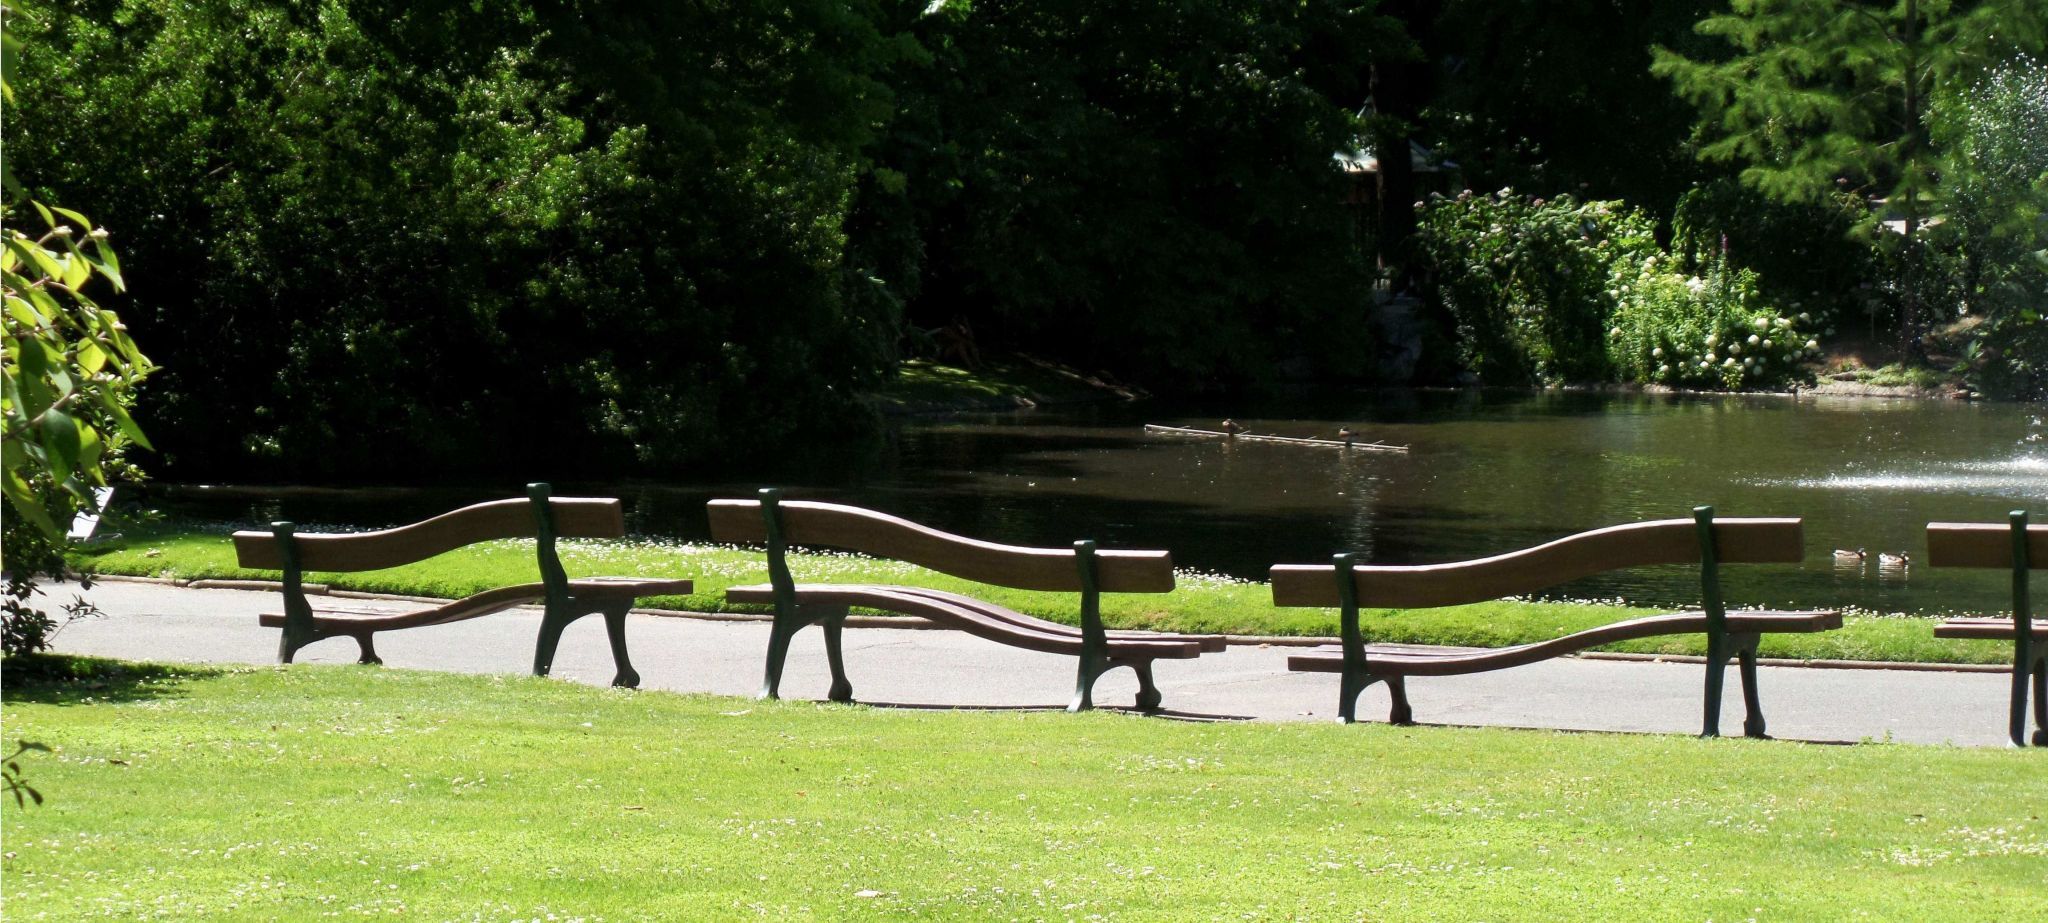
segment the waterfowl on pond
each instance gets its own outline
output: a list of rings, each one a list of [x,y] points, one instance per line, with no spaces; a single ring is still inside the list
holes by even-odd
[[[1835,549],[1832,556],[1839,560],[1859,560],[1863,559],[1867,556],[1866,550],[1862,548],[1852,550],[1842,549]]]
[[[1358,435],[1345,427],[1340,427],[1336,434],[1336,438],[1349,442]]]
[[[1221,431],[1227,434],[1234,435],[1244,431],[1243,427],[1236,423],[1231,419],[1224,419],[1219,426]]]
[[[1895,566],[1904,566],[1910,563],[1910,555],[1904,551],[1895,555],[1881,552],[1878,557],[1880,565]]]

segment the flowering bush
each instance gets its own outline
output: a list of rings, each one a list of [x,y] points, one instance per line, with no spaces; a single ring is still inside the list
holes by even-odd
[[[1618,201],[1579,202],[1568,195],[1550,199],[1521,197],[1504,188],[1491,196],[1464,192],[1455,197],[1434,196],[1423,211],[1419,235],[1437,284],[1438,296],[1456,324],[1461,364],[1489,384],[1603,380],[1611,376],[1602,336],[1612,305],[1608,281],[1617,262],[1635,262],[1657,251],[1651,220]]]
[[[1801,360],[1818,355],[1818,340],[1809,331],[1814,321],[1808,313],[1787,318],[1763,304],[1757,293],[1756,273],[1715,263],[1699,275],[1686,275],[1672,258],[1653,255],[1638,263],[1616,265],[1609,294],[1616,304],[1608,334],[1608,358],[1616,374],[1621,380],[1689,387],[1753,387],[1783,382],[1799,374]]]
[[[1438,296],[1457,326],[1459,357],[1465,368],[1489,384],[1612,380],[1694,387],[1751,387],[1781,382],[1799,373],[1799,361],[1817,354],[1810,315],[1784,316],[1759,297],[1757,273],[1713,260],[1694,274],[1655,243],[1652,220],[1621,202],[1517,197],[1505,188],[1494,195],[1436,196],[1424,209],[1421,235],[1437,281]]]

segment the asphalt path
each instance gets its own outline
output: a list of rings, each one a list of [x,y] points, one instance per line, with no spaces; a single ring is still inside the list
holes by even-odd
[[[1566,659],[1471,676],[1412,679],[1408,689],[1418,723],[1630,732],[1695,733],[1699,726],[1703,665]],[[1831,742],[1878,740],[1971,746],[2002,746],[2009,674],[1845,669],[1761,667],[1761,694],[1772,737]],[[858,701],[918,708],[1058,708],[1073,695],[1074,659],[1014,649],[956,631],[850,627],[844,632],[847,667]],[[275,660],[278,631],[257,625],[258,613],[280,610],[277,592],[182,588],[163,584],[103,581],[84,594],[108,615],[67,625],[54,641],[57,651],[163,662],[267,664]],[[1337,694],[1335,674],[1289,673],[1285,661],[1291,648],[1236,645],[1193,661],[1158,661],[1154,672],[1169,716],[1201,719],[1334,720]],[[768,633],[767,624],[635,614],[626,631],[643,689],[749,696],[759,688]],[[521,672],[530,667],[539,611],[522,609],[464,622],[381,634],[376,646],[388,667],[475,673]],[[552,674],[564,680],[607,685],[614,673],[601,619],[592,616],[567,629]],[[807,629],[793,643],[781,691],[786,699],[823,699],[829,684],[821,633]],[[358,653],[352,639],[325,640],[300,651],[301,663],[354,663]],[[1128,670],[1104,675],[1095,692],[1099,705],[1129,705],[1137,685]],[[1731,667],[1722,728],[1738,735],[1742,726],[1740,686]],[[1374,688],[1361,701],[1360,716],[1383,721],[1388,704],[1384,689]],[[75,584],[48,585],[53,602],[81,594]],[[406,609],[411,604],[350,600],[348,604]]]

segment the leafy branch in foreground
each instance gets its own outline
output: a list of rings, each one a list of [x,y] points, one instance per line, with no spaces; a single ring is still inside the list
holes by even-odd
[[[4,783],[6,793],[12,795],[18,807],[25,807],[29,801],[40,806],[44,801],[43,795],[25,781],[18,762],[20,756],[30,751],[51,752],[48,746],[39,742],[17,740],[17,750],[5,757],[4,771],[0,771],[0,783]]]
[[[57,624],[30,603],[39,575],[60,576],[64,571],[63,553],[70,541],[67,526],[81,510],[96,510],[109,480],[139,476],[123,457],[127,445],[151,446],[129,411],[138,384],[154,370],[116,313],[100,306],[89,291],[101,282],[117,294],[125,289],[119,259],[108,240],[109,232],[78,212],[33,201],[0,163],[6,199],[0,219],[0,373],[0,486],[11,512],[0,532],[0,565],[7,572],[0,622],[4,622],[4,651],[10,654],[43,649]],[[21,43],[12,35],[0,35],[0,73],[16,74]],[[8,108],[15,140],[35,129],[19,126],[12,84],[0,80],[0,99]],[[40,220],[41,231],[31,234],[22,228],[25,208]],[[83,599],[68,608],[73,618],[92,609]]]

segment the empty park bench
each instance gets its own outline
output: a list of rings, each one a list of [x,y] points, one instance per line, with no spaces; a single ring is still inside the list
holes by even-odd
[[[233,536],[240,567],[283,571],[284,612],[260,615],[261,626],[282,628],[278,660],[289,664],[298,650],[321,639],[348,635],[359,643],[361,664],[381,663],[372,642],[375,633],[468,620],[536,602],[545,607],[532,669],[535,675],[547,675],[563,629],[586,614],[603,614],[617,670],[613,685],[635,687],[640,679],[630,664],[624,631],[626,615],[639,596],[689,594],[693,581],[626,577],[568,578],[557,556],[556,538],[617,538],[625,533],[620,500],[604,498],[551,498],[548,484],[529,484],[527,497],[475,504],[417,523],[375,532],[339,534],[296,533],[293,522],[276,522],[269,531],[240,531]],[[417,562],[478,542],[518,538],[534,538],[540,581],[493,589],[428,609],[404,612],[333,605],[314,607],[307,600],[302,583],[306,571],[350,572],[382,569]]]
[[[1392,698],[1391,723],[1413,723],[1404,683],[1408,677],[1470,674],[1523,665],[1622,641],[1663,635],[1705,633],[1708,649],[1702,736],[1718,736],[1725,663],[1738,657],[1746,709],[1745,734],[1762,738],[1766,730],[1756,686],[1756,652],[1762,634],[1773,632],[1813,632],[1841,627],[1837,611],[1725,612],[1719,581],[1719,565],[1730,563],[1797,563],[1804,557],[1800,519],[1714,519],[1711,507],[1698,507],[1693,521],[1671,520],[1628,524],[1581,533],[1528,549],[1472,561],[1416,566],[1364,566],[1349,554],[1337,554],[1332,565],[1281,565],[1271,568],[1271,585],[1276,606],[1340,608],[1342,643],[1290,656],[1289,670],[1341,673],[1339,720],[1352,722],[1358,697],[1373,683],[1386,683]],[[1393,649],[1368,647],[1360,627],[1360,607],[1425,608],[1467,604],[1539,591],[1575,579],[1641,565],[1698,563],[1702,587],[1702,610],[1632,619],[1549,640],[1498,649]]]
[[[774,618],[761,697],[776,698],[791,636],[813,622],[822,626],[832,681],[827,697],[834,701],[852,701],[852,689],[843,667],[841,632],[850,606],[917,617],[1010,646],[1079,657],[1077,687],[1069,711],[1091,709],[1093,684],[1105,671],[1129,666],[1138,676],[1137,708],[1150,711],[1161,705],[1151,668],[1155,658],[1185,659],[1224,649],[1222,636],[1106,631],[1098,609],[1102,592],[1160,593],[1173,589],[1174,575],[1168,551],[1097,550],[1091,540],[1056,549],[1007,546],[956,536],[889,515],[852,506],[806,501],[783,501],[774,489],[763,489],[758,500],[713,500],[708,505],[711,533],[715,541],[766,545],[769,584],[728,588],[727,601],[772,605]],[[792,545],[837,548],[906,562],[975,582],[1018,589],[1079,593],[1079,627],[1048,621],[959,594],[906,586],[795,583],[787,564],[787,548]]]
[[[2034,701],[2034,729],[2031,740],[2035,746],[2048,746],[2048,621],[2035,623],[2030,614],[2029,570],[2048,566],[2048,526],[2029,526],[2025,511],[2013,511],[2007,523],[1928,523],[1927,530],[1929,565],[1937,567],[2010,568],[2012,575],[2012,614],[2010,618],[1951,618],[1937,625],[1934,632],[1937,638],[2009,640],[2015,643],[2009,712],[2009,737],[2014,746],[2027,745],[2027,702],[2030,684]]]

